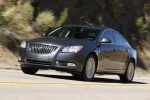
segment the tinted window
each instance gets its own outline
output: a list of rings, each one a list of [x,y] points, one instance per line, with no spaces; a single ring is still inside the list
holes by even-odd
[[[66,34],[70,31],[69,30],[68,28],[62,28],[60,27],[47,34],[47,36],[53,36],[58,37],[62,37],[66,35],[68,35]]]
[[[114,33],[115,41],[116,44],[120,44],[123,45],[124,44],[122,36],[118,33],[116,32],[112,32]]]
[[[100,33],[100,29],[94,29],[86,28],[82,30],[81,34],[82,38],[90,38],[95,40],[99,33]]]
[[[106,30],[102,35],[100,40],[104,39],[102,38],[107,38],[111,40],[113,43],[113,35],[111,30]]]
[[[60,27],[56,29],[45,35],[49,37],[52,36],[64,38],[70,38],[85,39],[83,38],[91,39],[95,40],[98,35],[100,31],[100,29],[89,28],[85,27]]]

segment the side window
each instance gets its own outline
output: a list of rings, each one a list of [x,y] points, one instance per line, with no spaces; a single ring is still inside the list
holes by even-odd
[[[100,39],[100,40],[104,38],[107,38],[111,40],[113,44],[114,38],[113,40],[113,35],[111,30],[106,30],[102,35]]]
[[[112,32],[114,33],[115,41],[115,43],[118,44],[123,45],[124,43],[122,36],[116,32]]]

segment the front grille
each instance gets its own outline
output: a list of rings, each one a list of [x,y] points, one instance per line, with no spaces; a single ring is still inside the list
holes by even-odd
[[[27,62],[33,64],[46,65],[51,65],[51,62],[42,61],[32,60],[27,59]]]
[[[45,54],[50,53],[56,50],[57,48],[57,46],[51,45],[39,44],[35,44],[31,43],[33,44],[30,43],[29,46],[29,51],[33,53],[40,54]]]

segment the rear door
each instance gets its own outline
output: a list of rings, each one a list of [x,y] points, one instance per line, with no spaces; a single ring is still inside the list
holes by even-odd
[[[115,53],[114,57],[115,57],[116,66],[112,69],[119,69],[117,70],[124,69],[126,63],[128,58],[128,48],[125,44],[125,40],[124,39],[117,31],[113,31],[114,39],[115,39],[114,44],[115,50],[114,48]]]

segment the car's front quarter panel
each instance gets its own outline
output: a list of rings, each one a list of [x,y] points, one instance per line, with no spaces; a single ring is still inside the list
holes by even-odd
[[[55,59],[54,63],[55,65],[57,61],[66,62],[70,63],[74,63],[76,66],[76,70],[79,72],[81,72],[83,68],[84,64],[85,61],[88,55],[93,49],[95,46],[93,41],[89,41],[91,42],[83,43],[82,42],[79,44],[75,44],[78,45],[83,46],[83,49],[80,51],[76,53],[71,53],[65,52],[67,53],[63,52],[62,53],[62,49],[66,46],[70,46],[71,45],[67,45],[63,46],[55,56],[54,61]],[[61,66],[56,66],[59,67],[63,67]]]

